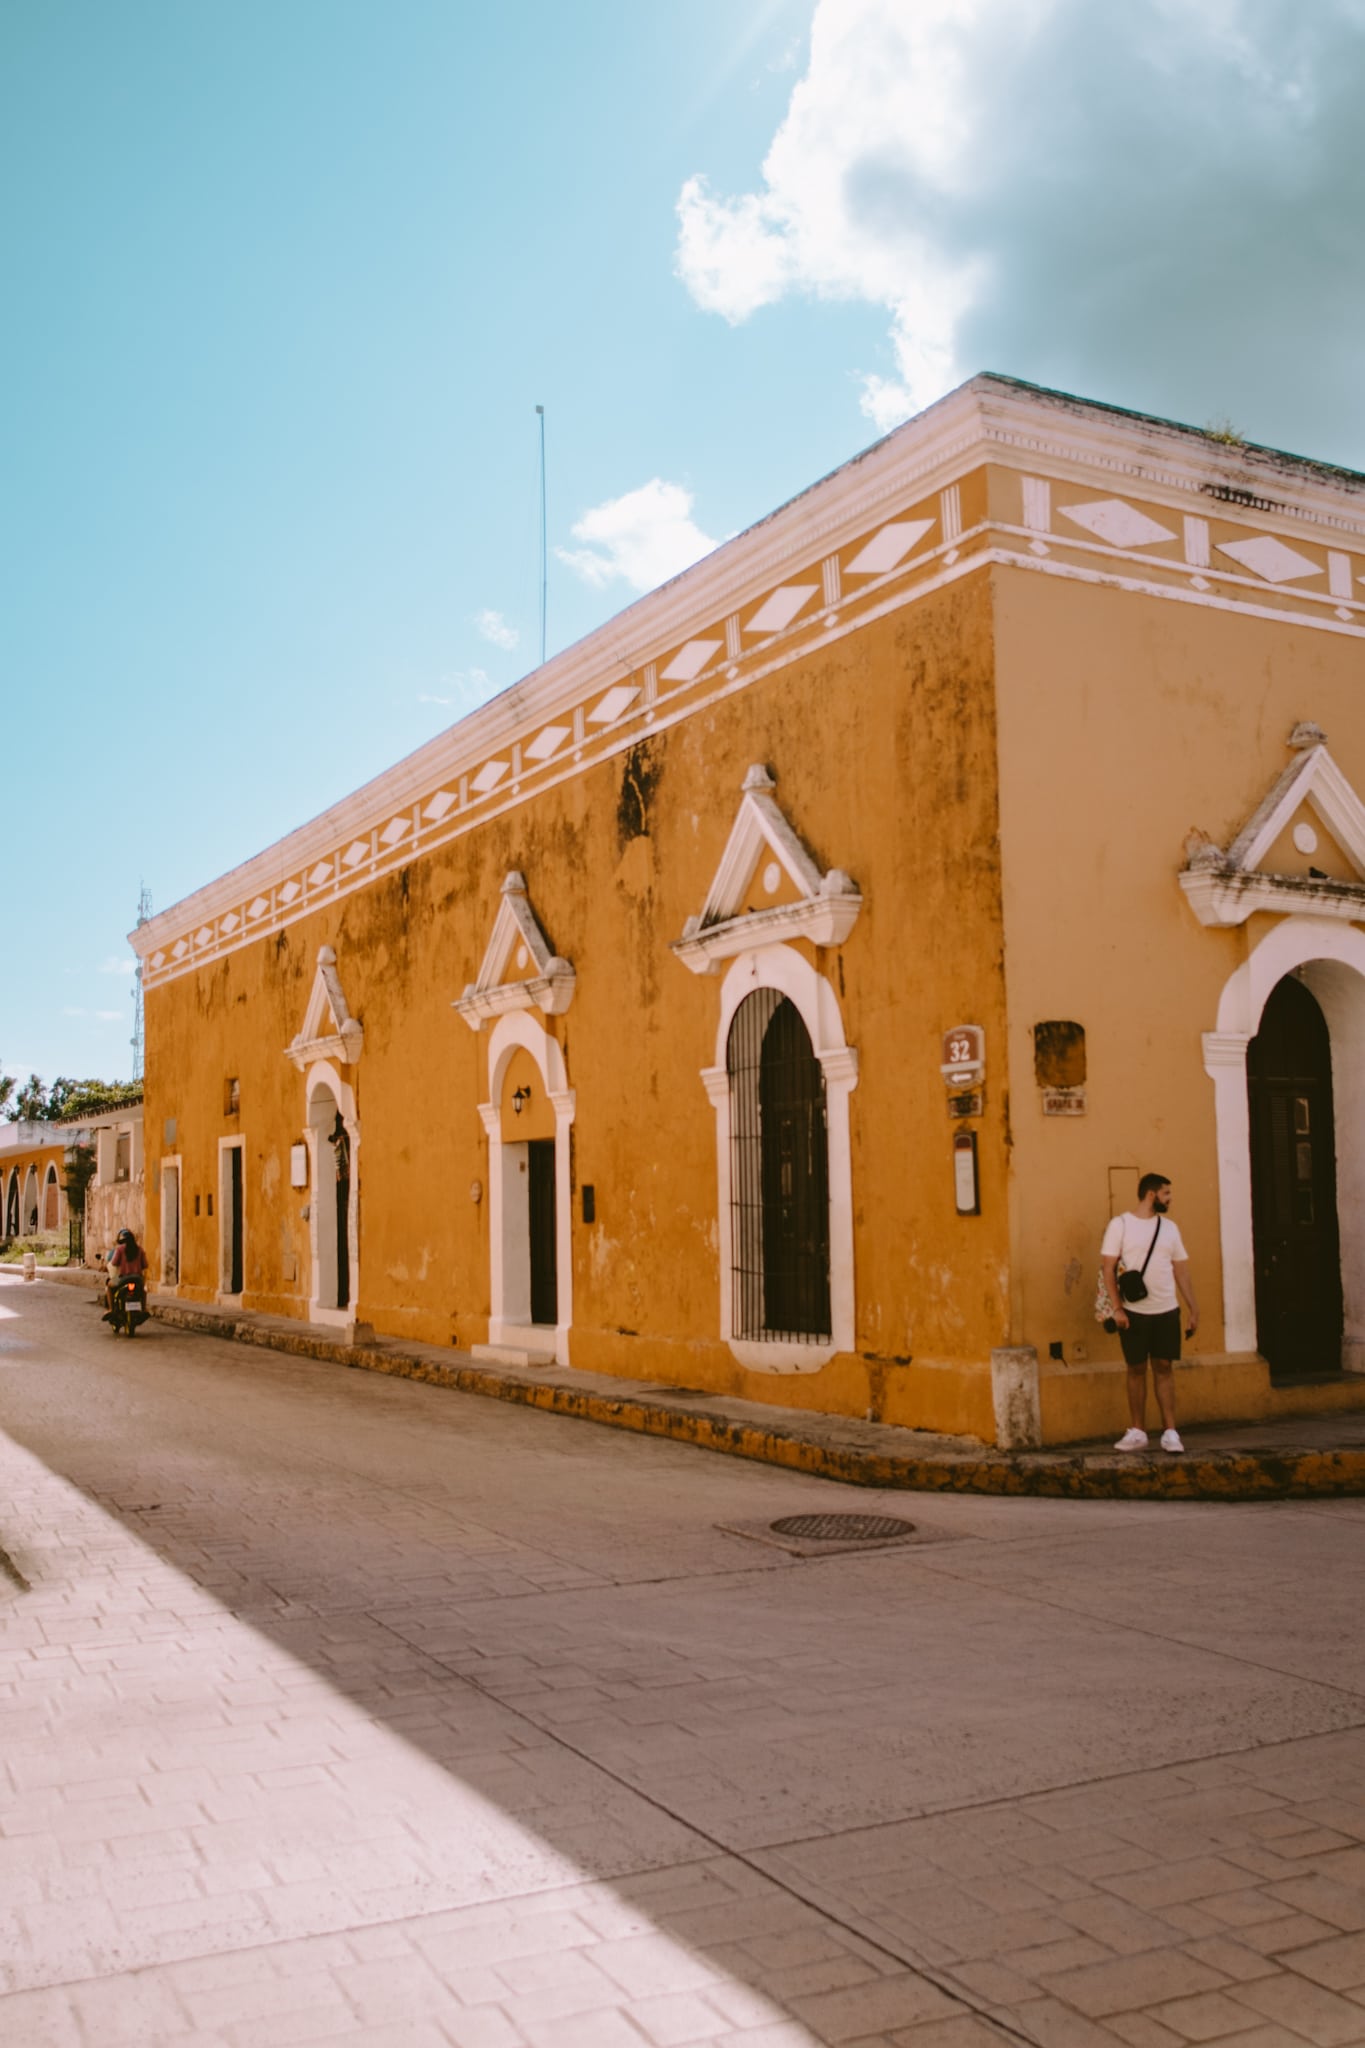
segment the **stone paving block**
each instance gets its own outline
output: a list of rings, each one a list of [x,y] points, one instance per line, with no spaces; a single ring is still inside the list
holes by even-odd
[[[794,2015],[812,2029],[818,2041],[840,2044],[854,2040],[875,2030],[891,2031],[924,2019],[952,2016],[960,2005],[926,1978],[909,1972],[833,1992],[792,2000]]]
[[[1180,1933],[1166,1920],[1113,1897],[1092,1894],[1063,1904],[1057,1909],[1060,1917],[1116,1955],[1135,1954],[1150,1949],[1169,1946],[1180,1940]]]
[[[1061,1974],[1049,1981],[1048,1990],[1087,2016],[1095,2017],[1152,2006],[1221,1987],[1224,1980],[1218,1972],[1177,1950],[1114,1959]]]
[[[691,2048],[691,2044],[713,2041],[722,2023],[713,2007],[694,1994],[678,1993],[634,2000],[630,2007],[629,2016],[653,2048]]]
[[[1267,1956],[1282,1957],[1317,1943],[1334,1931],[1326,1923],[1302,1914],[1290,1914],[1281,1918],[1237,1928],[1237,1939],[1241,1944]]]
[[[1365,1933],[1345,1935],[1298,1948],[1291,1957],[1292,1970],[1331,1989],[1348,1990],[1365,1985]]]
[[[963,2014],[948,2018],[928,2021],[902,2030],[896,2030],[888,2037],[895,2048],[1001,2048],[1006,2038],[1001,2031],[975,2015]]]
[[[1026,2038],[1037,2044],[1037,2048],[1114,2048],[1119,2038],[1111,2029],[1080,2013],[1073,2007],[1050,1996],[1026,2005],[1017,2024],[1020,2032],[1027,2028]]]
[[[1218,2041],[1248,2030],[1258,2023],[1257,2016],[1248,2012],[1231,1998],[1219,1992],[1200,1994],[1153,2006],[1150,2015],[1184,2040],[1194,2042]]]
[[[1196,1856],[1184,1860],[1173,1847],[1170,1860],[1164,1866],[1141,1872],[1115,1875],[1105,1880],[1105,1888],[1134,1905],[1149,1909],[1216,1896],[1247,1884],[1246,1873],[1234,1863],[1215,1857]]]
[[[1365,2017],[1360,2006],[1326,1988],[1295,1978],[1280,1976],[1238,1987],[1233,1996],[1256,2016],[1283,2024],[1318,2048],[1359,2048],[1365,2037]]]
[[[1220,1935],[1198,1939],[1184,1944],[1184,1952],[1227,1977],[1231,1982],[1245,1982],[1273,1974],[1280,1967],[1276,1961],[1247,1948],[1229,1938]]]
[[[1185,2048],[1185,2038],[1146,2014],[1131,2013],[1111,2016],[1106,2024],[1110,2032],[1128,2048]]]
[[[1286,1905],[1301,1911],[1345,1932],[1365,1931],[1365,1891],[1338,1883],[1331,1876],[1307,1875],[1268,1887],[1271,1895]]]
[[[575,2015],[571,2017],[556,2017],[534,2023],[524,2028],[525,2038],[533,2048],[642,2048],[646,2038],[627,2016],[615,2009]]]

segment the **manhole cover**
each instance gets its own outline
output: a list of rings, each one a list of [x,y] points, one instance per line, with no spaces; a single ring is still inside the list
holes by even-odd
[[[841,1541],[882,1541],[914,1533],[914,1524],[900,1518],[860,1514],[818,1513],[785,1517],[769,1525],[775,1534],[806,1540]]]

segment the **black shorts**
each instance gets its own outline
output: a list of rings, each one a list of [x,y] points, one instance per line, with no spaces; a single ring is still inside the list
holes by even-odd
[[[1129,1326],[1118,1330],[1124,1358],[1129,1366],[1145,1365],[1151,1358],[1174,1362],[1181,1357],[1182,1318],[1180,1307],[1165,1312],[1142,1314],[1129,1306]]]

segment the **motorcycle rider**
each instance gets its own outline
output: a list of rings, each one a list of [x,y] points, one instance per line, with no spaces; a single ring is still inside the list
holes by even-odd
[[[115,1287],[130,1276],[136,1280],[137,1286],[135,1299],[140,1309],[146,1313],[146,1286],[147,1260],[131,1229],[125,1227],[118,1232],[114,1247],[108,1258],[108,1277],[106,1285],[106,1320],[113,1307]]]

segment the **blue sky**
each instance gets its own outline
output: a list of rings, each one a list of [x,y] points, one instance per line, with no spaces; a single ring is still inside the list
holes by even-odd
[[[11,923],[0,1001],[0,1063],[11,1070],[122,1076],[129,1064],[128,930],[143,879],[160,909],[301,822],[534,666],[539,646],[537,402],[548,410],[551,652],[979,368],[992,368],[1365,468],[1365,410],[1358,371],[1365,178],[1354,128],[1365,78],[1363,0],[1135,0],[1123,10],[1077,0],[540,0],[489,10],[450,0],[260,0],[188,6],[179,0],[12,0],[0,10],[0,222],[9,314],[3,326],[2,663]]]

